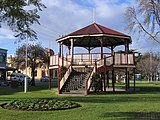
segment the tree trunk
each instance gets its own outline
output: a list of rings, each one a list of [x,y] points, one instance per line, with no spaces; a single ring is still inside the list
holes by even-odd
[[[32,68],[32,72],[31,70],[32,74],[31,86],[35,86],[35,68]]]

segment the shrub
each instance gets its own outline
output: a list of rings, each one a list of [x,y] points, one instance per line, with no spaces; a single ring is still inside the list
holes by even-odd
[[[69,109],[73,108],[80,107],[80,104],[70,101],[66,100],[60,101],[61,100],[51,99],[26,99],[22,100],[14,100],[9,103],[6,103],[2,105],[0,105],[4,108],[12,110],[19,110],[34,111],[43,111],[58,110],[62,110]]]

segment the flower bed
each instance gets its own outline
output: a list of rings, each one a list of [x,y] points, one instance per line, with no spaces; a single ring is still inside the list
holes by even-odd
[[[23,100],[14,100],[9,103],[6,103],[2,105],[1,106],[6,109],[12,110],[16,110],[31,111],[44,111],[59,110],[71,109],[72,108],[80,107],[80,104],[70,101],[66,100],[60,101],[62,100],[50,99],[25,99]]]

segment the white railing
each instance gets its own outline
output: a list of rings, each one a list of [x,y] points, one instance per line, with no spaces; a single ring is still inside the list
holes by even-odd
[[[113,60],[114,60],[114,64],[117,65],[133,65],[134,63],[134,53],[114,53],[114,57],[109,54],[104,54],[104,59],[100,59],[100,54],[95,54],[91,53],[93,54],[88,55],[90,54],[77,54],[73,55],[74,57],[73,56],[74,60],[73,58],[73,64],[80,65],[94,65],[96,60],[97,66],[105,65],[104,64],[109,66],[113,64]],[[56,65],[68,67],[71,63],[70,64],[71,59],[71,55],[67,55],[67,59],[59,57],[58,55],[53,55],[55,56],[50,56],[50,66],[56,66]]]
[[[65,58],[59,57],[59,55],[52,55],[54,56],[50,56],[50,66],[59,66],[57,65],[62,66],[63,66],[67,67],[71,64],[69,60],[68,62]]]
[[[64,59],[66,58],[61,58],[60,56],[59,61],[59,66],[65,66],[67,69],[71,64],[71,62],[66,60]]]
[[[96,61],[97,66],[103,66],[104,64],[104,59],[101,59]]]
[[[115,54],[114,58],[114,62],[116,62],[113,64],[118,65],[133,65],[134,63],[134,54],[132,53],[127,53],[129,54],[125,53],[115,53],[114,56]]]
[[[104,65],[109,66],[113,64],[113,56],[110,56],[106,57],[102,59],[96,61],[97,66],[99,67]]]
[[[53,66],[58,65],[59,57],[58,55],[52,55],[54,56],[50,56],[50,66]]]
[[[134,64],[134,54],[128,54],[128,64]]]
[[[73,57],[73,64],[80,65],[94,65],[96,60],[102,59],[101,58],[101,54],[99,53],[89,53],[91,54],[85,53],[81,53],[77,54],[74,54]],[[68,61],[71,61],[72,55],[67,55],[66,58]],[[107,57],[111,55],[108,53],[103,53],[103,57]]]
[[[72,67],[71,64],[65,74],[60,81],[60,90],[61,90],[64,84],[67,80],[72,71]]]
[[[109,56],[103,59],[105,59],[105,65],[108,66],[112,65],[113,63],[113,56]]]

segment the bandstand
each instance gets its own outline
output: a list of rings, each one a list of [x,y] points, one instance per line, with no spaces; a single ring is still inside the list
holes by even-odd
[[[130,72],[132,71],[133,77],[135,72],[135,54],[129,50],[129,45],[132,41],[130,36],[124,34],[111,29],[107,28],[96,23],[92,24],[60,38],[56,40],[59,44],[59,54],[50,56],[50,70],[54,69],[58,69],[58,90],[59,94],[68,93],[89,94],[91,90],[91,86],[93,81],[92,76],[96,73],[100,74],[101,84],[101,90],[99,91],[107,92],[108,88],[112,88],[112,91],[115,92],[116,75],[115,72],[120,70],[125,73],[124,77],[125,85],[125,91],[128,91],[130,88]],[[77,49],[86,48],[88,52],[84,53],[75,53],[75,47],[79,47]],[[116,52],[114,51],[117,46],[124,46],[124,50],[121,50],[121,52]],[[95,48],[100,48],[99,52],[94,53],[91,51]],[[64,54],[64,46],[67,46],[68,50],[67,54]],[[133,79],[133,90],[135,90],[135,76]],[[110,52],[108,53],[104,52],[107,47]]]

